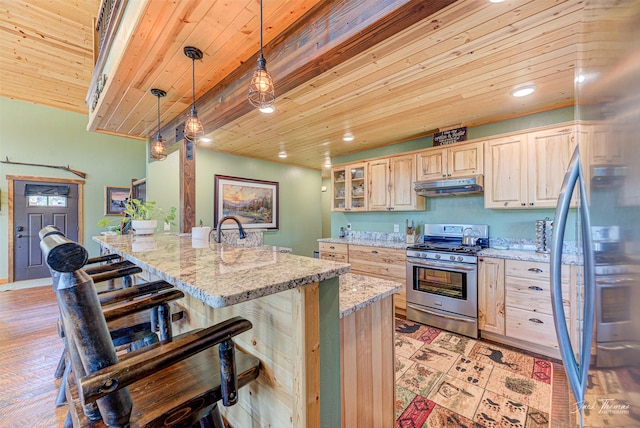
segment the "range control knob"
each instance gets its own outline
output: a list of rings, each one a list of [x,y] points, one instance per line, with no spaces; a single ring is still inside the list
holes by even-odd
[[[461,262],[463,259],[463,257],[462,256],[458,256],[457,259],[457,260]]]
[[[450,260],[453,261],[455,261],[456,257],[454,256],[450,256]]]
[[[441,257],[441,255],[440,254],[436,254],[435,257],[435,259],[440,259]]]

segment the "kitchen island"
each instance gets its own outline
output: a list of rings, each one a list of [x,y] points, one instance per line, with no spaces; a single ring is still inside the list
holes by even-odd
[[[186,296],[172,308],[172,312],[183,310],[186,316],[173,324],[175,335],[195,328],[202,328],[237,315],[250,320],[254,326],[251,330],[236,337],[236,345],[261,360],[261,373],[258,379],[240,391],[238,405],[223,410],[224,415],[234,427],[260,426],[295,427],[340,427],[340,331],[339,276],[349,272],[350,265],[283,253],[272,247],[241,248],[211,242],[204,246],[192,241],[191,237],[166,234],[148,236],[101,236],[93,238],[104,251],[118,254],[142,268],[147,280],[163,279],[184,292]]]
[[[387,326],[393,326],[393,312],[380,313],[380,304],[389,307],[392,293],[398,289],[399,284],[360,278],[349,274],[349,265],[282,253],[275,247],[240,248],[222,244],[193,242],[190,236],[159,234],[151,236],[106,236],[94,237],[104,252],[115,253],[141,267],[147,280],[163,279],[185,292],[186,297],[172,307],[172,312],[184,311],[184,318],[173,323],[174,334],[208,326],[237,314],[253,322],[253,329],[236,337],[237,346],[259,358],[261,362],[261,377],[241,391],[238,405],[222,410],[232,426],[325,427],[340,426],[341,403],[340,382],[341,346],[345,346],[344,335],[340,335],[341,319],[371,312],[385,320]],[[392,340],[384,343],[387,364],[393,364],[393,344]]]

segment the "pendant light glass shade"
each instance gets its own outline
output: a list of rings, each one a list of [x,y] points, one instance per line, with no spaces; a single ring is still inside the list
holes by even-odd
[[[167,158],[167,154],[166,147],[160,132],[161,125],[160,118],[160,98],[166,96],[166,92],[162,90],[158,89],[151,89],[151,93],[158,98],[157,106],[158,124],[155,142],[151,145],[150,154],[151,158],[157,160],[161,161]]]
[[[264,113],[270,113],[274,111],[275,96],[273,79],[266,68],[266,60],[263,55],[263,42],[262,38],[263,28],[263,15],[262,0],[260,2],[260,55],[257,61],[258,66],[252,77],[248,97],[250,103]]]
[[[196,142],[198,138],[202,136],[204,129],[202,123],[198,117],[195,105],[195,59],[201,60],[204,54],[197,48],[189,46],[184,47],[184,54],[188,57],[192,59],[192,106],[189,114],[185,122],[184,133],[184,138],[193,142]]]

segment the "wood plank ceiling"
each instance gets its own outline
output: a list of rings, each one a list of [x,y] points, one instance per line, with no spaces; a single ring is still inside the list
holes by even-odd
[[[276,112],[269,116],[244,107],[239,114],[217,117],[205,122],[205,131],[212,142],[200,144],[211,150],[319,169],[332,157],[391,144],[455,125],[474,126],[574,104],[573,84],[581,26],[583,0],[514,0],[496,4],[483,0],[459,0],[446,7],[447,1],[438,2],[440,10],[383,40],[306,81],[277,93]],[[207,100],[206,93],[231,85],[229,75],[246,78],[240,71],[247,60],[253,69],[259,44],[259,1],[239,0],[223,3],[210,0],[182,0],[178,2],[150,2],[107,94],[108,107],[93,125],[99,131],[144,138],[154,134],[156,126],[156,100],[148,91],[155,86],[168,92],[161,105],[163,134],[169,133],[188,108],[191,100],[191,61],[182,54],[183,47],[190,44],[204,50],[204,58],[196,63],[196,97]],[[83,103],[92,70],[91,30],[87,20],[99,10],[97,0],[67,2],[62,0],[10,0],[0,22],[2,55],[0,96],[26,100],[73,111],[88,111]],[[265,54],[278,91],[278,59],[270,58],[300,21],[318,14],[318,9],[348,4],[353,15],[332,16],[327,25],[354,18],[344,25],[353,25],[373,14],[373,21],[395,11],[401,0],[320,2],[316,0],[264,1]],[[308,27],[306,43],[323,43],[333,35],[330,28]],[[517,99],[510,96],[511,89],[526,84],[535,84],[539,89],[529,97]],[[241,90],[229,101],[241,106],[247,91]],[[341,141],[346,132],[356,136],[353,142]],[[214,107],[197,104],[199,111],[216,111]],[[277,158],[280,151],[287,151],[287,159]]]

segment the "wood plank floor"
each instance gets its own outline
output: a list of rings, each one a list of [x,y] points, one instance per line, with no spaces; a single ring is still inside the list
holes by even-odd
[[[63,344],[57,334],[56,326],[58,311],[51,285],[43,287],[0,292],[0,427],[62,427],[66,413],[66,406],[56,408],[55,399],[60,381],[54,378],[54,373],[63,349]]]

